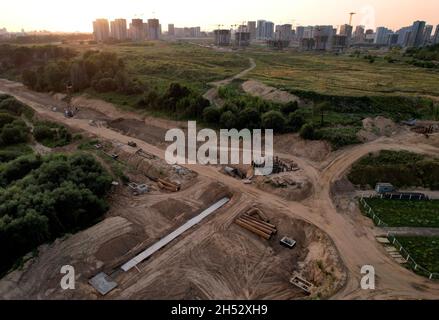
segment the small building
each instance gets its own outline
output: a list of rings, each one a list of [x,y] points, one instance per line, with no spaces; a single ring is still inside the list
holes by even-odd
[[[375,188],[375,190],[376,192],[381,194],[386,193],[394,192],[395,190],[394,186],[392,184],[388,183],[378,183]]]

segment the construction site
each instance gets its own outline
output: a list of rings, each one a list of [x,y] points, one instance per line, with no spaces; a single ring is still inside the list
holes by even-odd
[[[365,143],[333,151],[326,141],[305,141],[292,134],[275,136],[273,166],[267,175],[254,174],[265,165],[255,159],[251,165],[169,165],[164,159],[166,144],[163,137],[170,128],[187,129],[184,122],[155,118],[120,109],[111,103],[83,96],[36,93],[15,82],[0,79],[0,91],[11,95],[29,106],[42,118],[63,124],[93,142],[85,150],[96,157],[108,169],[121,168],[123,175],[114,181],[108,200],[110,209],[101,222],[85,230],[41,246],[36,257],[28,259],[22,268],[13,271],[0,280],[0,297],[7,299],[276,299],[282,300],[327,298],[344,299],[369,298],[429,298],[437,296],[439,288],[436,283],[417,275],[395,262],[375,237],[379,230],[360,212],[353,186],[344,178],[352,165],[365,155],[382,150],[405,150],[422,154],[437,155],[439,146],[436,123],[398,126],[379,119],[367,119],[364,124]],[[361,266],[373,264],[381,276],[376,292],[365,291],[359,286]],[[76,271],[76,290],[66,291],[61,289],[59,267],[66,264],[74,266]],[[422,131],[416,126],[422,126],[427,132]]]

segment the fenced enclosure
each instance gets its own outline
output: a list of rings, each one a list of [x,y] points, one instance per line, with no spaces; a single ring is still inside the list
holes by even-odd
[[[398,250],[401,256],[405,259],[408,266],[418,274],[428,278],[431,280],[439,280],[439,273],[431,272],[416,262],[410,254],[397,239],[394,235],[388,232],[387,237],[392,245]],[[366,202],[364,195],[360,199],[360,204],[363,206],[365,214],[374,221],[375,224],[380,227],[388,227],[388,225],[383,221],[381,219],[374,211],[370,205]]]

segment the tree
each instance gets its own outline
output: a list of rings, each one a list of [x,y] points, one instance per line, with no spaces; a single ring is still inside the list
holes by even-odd
[[[221,112],[220,109],[214,106],[210,106],[210,107],[205,108],[203,112],[203,118],[206,123],[213,124],[218,124],[221,116]]]
[[[222,128],[228,129],[232,129],[236,127],[236,122],[237,124],[235,113],[234,115],[231,111],[227,111],[223,113],[220,118],[220,124]]]
[[[315,131],[313,126],[310,124],[304,124],[301,129],[300,132],[301,139],[302,138],[308,140],[313,140],[315,135]]]
[[[32,89],[33,89],[36,87],[38,80],[38,78],[36,74],[33,70],[29,70],[27,69],[23,71],[22,76],[23,84],[28,87]]]
[[[320,103],[319,103],[314,106],[314,111],[315,113],[319,113],[321,117],[321,127],[325,126],[324,125],[324,118],[325,112],[327,112],[330,108],[331,106],[329,102],[325,101]]]
[[[284,116],[283,116],[281,112],[272,110],[262,115],[261,119],[262,121],[262,126],[266,129],[273,129],[273,131],[279,133],[279,132],[283,132],[285,129],[286,124],[286,120]]]
[[[302,127],[305,123],[305,119],[303,115],[300,113],[296,111],[296,112],[290,114],[288,118],[288,125],[291,129],[294,132],[298,132]]]
[[[292,113],[298,110],[298,102],[296,101],[291,101],[281,106],[281,111],[283,114],[287,116]]]
[[[59,92],[65,90],[65,84],[68,78],[68,71],[65,65],[63,66],[55,62],[51,62],[45,67],[44,72],[44,76],[45,82],[48,86],[46,90]]]
[[[239,127],[242,128],[255,129],[260,128],[261,122],[260,116],[258,112],[255,108],[249,107],[248,107],[238,113],[238,119]]]
[[[17,119],[17,118],[7,113],[0,112],[0,130],[7,124],[11,123],[15,120]]]
[[[28,131],[27,129],[23,127],[18,125],[14,125],[14,123],[12,123],[4,126],[0,133],[0,145],[11,145],[26,142],[28,137]]]

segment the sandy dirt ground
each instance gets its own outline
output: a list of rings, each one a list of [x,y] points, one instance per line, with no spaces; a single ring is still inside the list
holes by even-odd
[[[391,119],[379,116],[375,118],[367,118],[363,120],[363,128],[357,135],[360,140],[364,142],[372,141],[384,136],[385,137],[391,137],[392,135],[396,135],[406,129],[395,124]]]
[[[258,81],[254,80],[248,80],[242,84],[243,91],[251,95],[259,97],[265,100],[271,101],[277,103],[285,103],[297,101],[298,103],[300,100],[300,98],[288,92],[272,87],[266,85]]]
[[[307,199],[301,202],[288,201],[276,195],[264,191],[225,175],[215,167],[199,165],[186,166],[199,175],[199,179],[207,179],[223,185],[234,194],[233,202],[221,213],[216,214],[212,219],[187,235],[182,240],[166,249],[156,258],[146,262],[140,266],[140,274],[136,271],[123,275],[120,290],[110,294],[109,298],[130,297],[147,297],[158,294],[153,287],[164,282],[154,271],[160,272],[160,268],[167,267],[175,261],[174,257],[182,252],[177,261],[182,261],[184,255],[188,255],[195,246],[200,245],[199,252],[204,252],[221,240],[205,246],[196,239],[208,239],[217,232],[226,232],[238,228],[230,225],[235,215],[246,206],[246,201],[253,203],[263,202],[263,206],[269,208],[269,212],[278,213],[272,218],[285,219],[286,226],[288,221],[302,220],[317,227],[330,237],[347,273],[345,285],[335,294],[328,294],[334,299],[437,299],[439,295],[439,284],[417,275],[396,263],[375,239],[376,231],[370,221],[357,212],[347,212],[334,201],[332,194],[334,183],[342,179],[353,163],[369,153],[385,149],[390,150],[406,150],[419,153],[435,155],[439,154],[436,134],[428,138],[409,132],[403,132],[390,137],[381,137],[371,142],[338,150],[329,154],[321,161],[313,161],[292,152],[284,155],[295,161],[307,176],[313,186],[313,192]],[[91,127],[85,119],[67,119],[58,113],[48,111],[47,107],[53,99],[30,92],[16,84],[0,81],[0,90],[11,94],[31,106],[40,114],[79,130],[83,130],[105,139],[122,143],[133,140],[144,150],[163,158],[165,154],[163,150],[140,139],[134,139],[108,128]],[[178,290],[177,297],[224,297],[232,295],[239,297],[278,297],[293,298],[280,293],[276,296],[270,291],[237,291],[227,282],[223,281],[217,271],[214,278],[209,274],[213,287],[209,287],[209,283],[196,280]],[[374,266],[377,276],[376,290],[362,290],[360,286],[361,268],[364,264]],[[308,243],[308,250],[322,259],[325,251],[311,250],[314,244]],[[180,275],[191,275],[192,260],[187,270],[172,270]],[[218,289],[218,294],[209,290],[203,290],[202,287]],[[205,256],[210,269],[213,258]],[[175,274],[170,279],[181,281]],[[194,293],[187,293],[188,285]],[[1,286],[5,286],[5,279],[0,282]],[[334,188],[344,188],[342,183]],[[269,285],[269,290],[274,290],[273,285]],[[200,260],[204,257],[195,253]],[[293,229],[283,231],[294,233]],[[56,256],[55,252],[51,250],[51,255]],[[238,244],[241,249],[245,244]],[[179,266],[187,266],[183,262]],[[13,273],[16,278],[20,275]],[[199,284],[193,287],[194,282]],[[218,218],[218,223],[213,222]],[[309,237],[310,241],[315,238]]]

